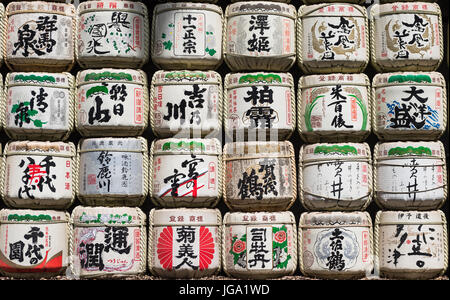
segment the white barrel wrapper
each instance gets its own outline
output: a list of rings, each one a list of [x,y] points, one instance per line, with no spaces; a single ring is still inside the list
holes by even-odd
[[[163,71],[161,70],[154,73],[151,85],[151,104],[150,121],[153,132],[159,137],[171,137],[176,135],[176,137],[211,137],[216,135],[220,132],[222,123],[222,101],[223,95],[222,82],[222,78],[220,74],[214,71],[191,71],[187,70],[177,71]]]
[[[65,209],[70,207],[75,198],[75,193],[77,181],[77,175],[76,152],[74,143],[29,141],[11,141],[5,146],[4,155],[2,187],[1,191],[3,199],[7,206],[13,208],[54,209]]]
[[[325,142],[362,142],[369,136],[371,129],[371,116],[370,81],[367,75],[363,74],[353,74],[333,73],[335,74],[313,75],[301,76],[298,83],[297,100],[297,120],[298,130],[302,139],[306,142],[310,143]]]
[[[15,278],[33,278],[37,279],[41,278],[52,277],[63,273],[69,265],[69,239],[72,233],[70,224],[69,223],[70,217],[68,213],[62,211],[44,210],[28,210],[2,209],[0,212],[0,272],[5,276],[11,276]]]
[[[372,90],[372,98],[374,102],[372,107],[373,123],[373,129],[375,134],[382,140],[436,140],[445,132],[447,125],[447,96],[445,79],[442,74],[435,72],[397,72],[395,73],[388,73],[376,74],[373,79]]]
[[[151,50],[151,56],[154,64],[162,69],[169,70],[179,69],[202,70],[213,70],[219,67],[222,62],[222,49],[223,13],[222,8],[214,4],[182,2],[176,3],[165,3],[156,5],[153,12]]]
[[[74,87],[75,81],[73,76],[69,73],[52,73],[30,72],[25,73],[14,72],[6,74],[5,83],[5,89],[4,124],[5,130],[10,138],[22,140],[26,139],[39,140],[66,140],[69,136],[73,129],[74,115]]]
[[[295,26],[296,10],[293,5],[278,2],[260,1],[242,1],[228,5],[225,14],[224,52],[224,60],[232,71],[238,71],[253,70],[280,71],[284,72],[288,71],[295,61],[296,56],[295,41]]]
[[[38,1],[22,2],[10,2],[6,8],[6,24],[7,28],[6,43],[6,53],[5,58],[6,64],[12,71],[41,71],[43,67],[50,72],[56,72],[69,71],[72,67],[75,61],[74,48],[75,50],[74,33],[76,15],[74,5],[70,4]]]
[[[73,228],[73,238],[71,242],[71,269],[74,276],[83,278],[98,277],[106,277],[126,275],[137,275],[144,274],[146,270],[147,236],[146,229],[146,216],[138,207],[90,207],[76,206],[72,212]]]
[[[298,175],[300,199],[303,206],[310,210],[340,210],[344,211],[353,210],[363,210],[370,204],[372,197],[372,166],[371,153],[369,145],[365,143],[343,143],[341,144],[313,144],[303,145],[300,150],[299,161],[300,159],[300,170]]]
[[[293,78],[290,73],[272,73],[262,72],[260,73],[233,73],[227,74],[225,78],[224,101],[224,115],[225,129],[228,135],[234,137],[239,135],[244,136],[250,132],[254,132],[257,137],[261,131],[268,137],[274,136],[277,140],[288,139],[294,130],[295,126],[295,92]]]
[[[220,199],[222,192],[222,147],[218,139],[179,139],[172,138],[168,139],[156,140],[152,143],[150,151],[151,158],[150,167],[150,179],[151,199],[155,205],[163,207],[215,207]]]
[[[310,212],[301,214],[299,224],[299,260],[300,270],[304,275],[314,277],[326,279],[356,279],[369,276],[373,268],[373,247],[372,222],[369,213],[365,212]]]
[[[402,211],[379,211],[376,216],[374,232],[375,254],[376,264],[379,269],[378,271],[381,277],[396,279],[419,279],[421,280],[430,279],[444,274],[448,266],[448,240],[447,223],[445,215],[442,211],[438,210],[424,211],[413,211],[406,210]]]
[[[222,239],[222,247],[223,267],[226,274],[233,277],[245,279],[268,279],[291,275],[295,272],[297,265],[297,230],[294,215],[288,211],[283,212],[230,212],[226,213],[223,220]]]
[[[148,94],[147,77],[144,71],[139,70],[125,69],[90,69],[81,71],[77,75],[77,107],[76,126],[78,131],[85,137],[92,136],[134,136],[142,134],[146,128],[148,123],[149,98]]]
[[[356,4],[334,3],[328,4],[304,5],[299,8],[297,24],[297,48],[298,64],[303,71],[308,74],[317,73],[328,73],[341,72],[346,73],[363,72],[369,62],[369,31],[367,14],[365,7]]]
[[[418,2],[403,3],[399,2],[387,4],[375,4],[370,8],[371,36],[371,64],[380,72],[411,71],[435,71],[439,66],[443,59],[444,51],[444,46],[441,11],[438,4],[434,3]]]
[[[149,235],[148,268],[153,275],[165,278],[199,278],[207,276],[211,276],[219,273],[221,269],[221,232],[222,218],[219,209],[210,209],[176,208],[174,209],[151,209],[149,216]]]
[[[446,200],[448,191],[447,174],[447,170],[444,145],[440,141],[424,142],[401,142],[379,143],[375,145],[374,154],[374,198],[379,207],[386,210],[431,210],[440,208]]]

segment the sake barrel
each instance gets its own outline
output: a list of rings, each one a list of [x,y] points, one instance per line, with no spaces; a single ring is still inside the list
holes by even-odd
[[[53,277],[64,273],[69,265],[69,240],[72,233],[70,223],[70,216],[67,212],[50,210],[8,209],[2,209],[0,212],[0,243],[2,246],[0,252],[0,273],[6,277],[36,279]]]
[[[295,28],[296,10],[293,5],[278,2],[260,1],[246,1],[233,3],[226,7],[225,15],[224,50],[223,50],[225,62],[232,71],[247,71],[251,70],[260,71],[276,71],[285,72],[289,70],[294,63],[296,58],[295,41]]]
[[[44,67],[46,72],[58,72],[69,71],[75,63],[75,57],[74,52],[75,44],[74,31],[76,24],[76,18],[75,7],[71,4],[46,2],[40,1],[22,1],[18,2],[10,2],[6,7],[6,25],[5,62],[11,71],[42,71]]]
[[[146,227],[146,216],[138,207],[93,207],[77,206],[72,210],[73,228],[73,238],[71,242],[71,270],[74,276],[80,278],[107,278],[115,276],[124,276],[141,275],[145,273],[146,269],[147,238]]]
[[[147,76],[145,72],[141,70],[125,69],[90,69],[78,72],[77,77],[77,100],[78,104],[76,108],[77,115],[76,120],[76,126],[77,130],[83,137],[106,136],[135,136],[140,135],[144,132],[148,125],[149,95],[148,96]]]
[[[379,143],[375,145],[374,154],[374,198],[379,207],[385,210],[432,210],[440,208],[446,200],[448,192],[447,173],[447,169],[444,145],[439,141],[421,142],[423,141],[413,142],[407,141],[405,142],[395,142]]]
[[[152,275],[164,278],[177,278],[192,279],[215,275],[219,273],[221,269],[221,232],[222,218],[219,209],[199,208],[170,208],[168,209],[152,209],[149,214],[148,264],[148,268]]]
[[[243,279],[271,279],[291,275],[296,271],[297,265],[297,230],[293,213],[289,211],[277,212],[269,212],[262,211],[258,212],[227,212],[224,217],[223,221],[222,238],[222,245],[223,269],[227,276]]]
[[[404,211],[380,211],[376,214],[374,233],[375,246],[374,250],[375,256],[375,261],[380,277],[395,279],[417,279],[421,280],[430,279],[443,275],[446,271],[448,266],[448,240],[447,223],[445,215],[442,211],[438,210],[424,211],[416,211],[406,210]]]
[[[163,207],[215,207],[222,196],[222,147],[219,139],[188,139],[171,138],[155,140],[152,144],[150,151],[150,179],[151,199],[156,206]]]
[[[142,2],[104,0],[102,1],[89,1],[81,2],[77,8],[78,23],[77,32],[77,39],[76,58],[79,65],[83,68],[99,68],[107,66],[113,66],[116,68],[141,68],[149,59],[149,22],[146,4]]]
[[[364,4],[365,2],[365,0],[303,0],[303,3],[307,4],[311,4],[328,3],[347,3]]]
[[[370,275],[373,268],[373,246],[372,223],[371,218],[368,212],[344,212],[337,211],[333,212],[312,212],[302,213],[300,217],[298,232],[299,246],[299,264],[301,273],[306,276],[324,279],[359,279]]]
[[[297,25],[297,48],[298,64],[304,73],[308,74],[319,73],[354,73],[363,72],[369,63],[369,34],[368,19],[365,7],[356,4],[334,3],[327,4],[305,5],[299,7]]]
[[[435,3],[417,2],[402,3],[396,2],[382,5],[374,4],[370,10],[371,33],[371,62],[375,69],[380,72],[419,71],[435,71],[443,61],[444,45],[441,12],[439,5]]]
[[[222,101],[223,95],[222,82],[222,78],[220,74],[214,71],[191,71],[187,70],[173,71],[165,71],[161,70],[154,73],[151,84],[150,95],[151,103],[150,122],[153,133],[160,138],[166,138],[175,136],[195,138],[216,136],[221,133],[222,117]]]
[[[335,210],[342,211],[348,211],[365,210],[372,200],[373,187],[372,182],[372,166],[371,151],[368,143],[345,143],[333,144],[321,143],[319,144],[307,144],[302,146],[299,153],[300,169],[298,176],[299,186],[299,197],[303,206],[309,210],[318,211],[322,210],[329,211]]]
[[[73,131],[74,125],[74,113],[75,81],[73,76],[69,73],[16,72],[7,73],[5,83],[4,124],[5,131],[10,138],[20,140],[33,139],[31,140],[63,141],[67,139]]]
[[[398,0],[380,0],[381,5],[382,4],[386,3],[390,3],[399,2]],[[420,2],[438,2],[435,0],[423,0]],[[402,0],[402,2],[417,2],[414,0]]]
[[[256,136],[262,134],[271,140],[287,140],[292,134],[295,127],[295,91],[293,78],[290,73],[277,73],[261,72],[259,73],[230,73],[225,76],[225,84],[224,93],[226,98],[224,112],[225,131],[229,136],[239,140],[252,134]]]
[[[204,3],[180,2],[173,3],[164,3],[155,5],[153,12],[152,25],[151,54],[152,61],[158,68],[166,70],[181,70],[185,69],[194,70],[214,70],[219,67],[222,62],[222,50],[223,12],[221,7],[214,4]]]
[[[143,137],[131,138],[105,137],[107,138],[92,138],[82,139],[78,145],[77,158],[79,162],[79,183],[77,192],[77,196],[82,204],[88,206],[129,206],[138,207],[142,205],[148,193],[148,155],[147,142]]]
[[[59,210],[66,209],[71,205],[75,198],[75,194],[78,168],[77,167],[75,145],[71,142],[15,141],[11,141],[6,144],[4,151],[4,160],[2,168],[3,172],[3,185],[1,191],[4,202],[10,208],[53,209]]]
[[[335,74],[311,75],[301,76],[298,83],[297,100],[297,124],[299,133],[302,140],[308,143],[331,142],[362,142],[368,137],[371,131],[371,114],[370,107],[371,103],[370,92],[370,81],[367,75],[363,74],[355,74],[333,73]]]
[[[288,210],[293,204],[297,197],[297,187],[296,174],[295,155],[292,143],[288,141],[272,142],[250,141],[248,142],[240,142],[226,143],[224,147],[223,158],[225,166],[224,175],[224,193],[223,197],[225,203],[231,211],[281,211]]]
[[[445,79],[442,74],[435,72],[396,72],[394,73],[384,73],[376,74],[373,79],[372,90],[372,98],[374,102],[372,106],[372,114],[374,119],[373,130],[380,140],[436,140],[440,138],[445,131],[447,126],[447,97]]]

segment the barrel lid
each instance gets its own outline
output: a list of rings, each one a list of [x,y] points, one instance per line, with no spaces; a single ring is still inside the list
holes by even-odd
[[[104,0],[100,1],[89,1],[81,2],[78,6],[78,14],[86,13],[92,11],[104,11],[111,10],[109,11],[125,10],[129,12],[135,13],[146,14],[147,8],[145,4],[140,2],[132,1],[126,1],[120,0],[122,1],[110,0]]]
[[[5,147],[5,156],[14,155],[48,155],[69,156],[73,156],[76,154],[74,152],[75,148],[74,144],[70,142],[60,142],[38,141],[13,141],[8,143]]]
[[[72,212],[72,219],[75,226],[140,226],[145,224],[146,217],[140,208],[136,207],[98,207],[76,206]]]
[[[263,72],[254,72],[250,73],[230,73],[226,75],[225,81],[229,88],[232,87],[244,86],[253,85],[263,85],[280,86],[293,86],[293,76],[289,73]]]
[[[223,15],[223,11],[221,7],[217,5],[209,3],[203,3],[183,2],[174,2],[170,3],[163,3],[155,5],[154,10],[154,15],[156,15],[163,12],[173,10],[206,10],[215,12],[221,15]]]
[[[375,226],[384,225],[410,224],[429,224],[442,225],[446,224],[446,218],[444,213],[440,210],[435,210],[433,211],[378,211],[376,217]]]
[[[295,225],[295,218],[292,212],[288,211],[283,211],[281,212],[228,212],[225,214],[223,224],[226,226],[234,225],[238,225],[275,224],[290,224]]]
[[[303,145],[301,149],[302,159],[304,161],[320,159],[328,159],[326,160],[335,159],[358,158],[364,158],[369,161],[371,157],[370,146],[366,143],[339,143],[335,144],[331,143],[317,143],[315,144],[309,144]]]
[[[443,158],[445,154],[443,145],[441,141],[420,142],[413,142],[408,141],[404,142],[396,142],[376,143],[374,154],[376,159],[394,159],[404,157],[409,157],[414,156],[428,158],[438,157],[439,158]]]
[[[35,13],[33,12],[46,13],[50,13],[61,14],[72,17],[75,17],[76,8],[73,4],[60,3],[39,1],[25,1],[21,2],[17,1],[15,2],[10,2],[6,8],[6,12],[8,16],[16,14]]]
[[[160,70],[155,72],[152,79],[152,85],[177,84],[220,84],[222,80],[220,74],[214,71],[210,71],[178,70],[168,71]]]
[[[117,152],[146,152],[146,148],[147,144],[146,140],[143,138],[122,137],[104,137],[100,138],[89,138],[81,140],[79,146],[79,153],[86,152],[110,151]]]
[[[438,86],[445,87],[445,80],[442,74],[438,72],[392,72],[390,73],[379,73],[375,75],[372,82],[372,86],[375,88],[384,86],[411,85],[411,84],[418,85],[425,85]]]
[[[401,13],[412,14],[418,13],[425,14],[434,14],[441,15],[441,11],[439,5],[435,3],[425,2],[420,2],[402,3],[394,2],[396,3],[380,4],[374,4],[370,9],[370,15],[373,17],[378,17],[382,15],[403,14]]]
[[[129,69],[122,69],[104,68],[102,69],[91,69],[83,70],[77,73],[77,85],[92,83],[101,83],[110,81],[113,82],[129,83],[145,85],[147,82],[147,78],[144,72],[139,70]]]
[[[307,227],[311,228],[318,227],[330,227],[359,226],[370,227],[372,223],[371,220],[370,215],[366,212],[357,211],[353,212],[344,212],[335,211],[331,212],[306,212],[301,214],[299,225],[301,227]]]
[[[351,85],[364,86],[369,87],[370,81],[367,75],[363,73],[353,74],[335,73],[330,74],[308,75],[300,77],[299,82],[299,88],[308,88],[321,86],[342,85]]]
[[[64,88],[68,89],[72,87],[73,77],[70,73],[59,73],[37,72],[11,72],[7,74],[6,83],[9,87],[12,86],[21,86],[34,85],[42,87],[49,87]]]
[[[339,17],[343,16],[348,17],[360,17],[367,18],[366,8],[360,5],[347,3],[322,3],[324,4],[304,5],[300,6],[299,11],[299,18],[316,17]]]
[[[69,214],[63,211],[47,210],[41,210],[19,209],[2,209],[0,212],[0,223],[12,223],[35,224],[40,223],[44,224],[53,223],[67,223],[69,220]]]
[[[225,144],[223,153],[229,157],[236,156],[260,156],[265,154],[272,155],[290,156],[294,150],[291,141],[271,141],[267,142],[255,141],[249,141],[247,142],[233,142]]]
[[[197,154],[214,155],[218,155],[222,153],[221,145],[219,140],[215,138],[210,138],[200,139],[202,138],[193,139],[171,138],[161,139],[153,141],[153,154],[156,155],[179,154]]]
[[[184,225],[199,226],[218,226],[222,225],[221,213],[218,209],[198,208],[178,208],[168,209],[162,208],[164,209],[151,209],[149,218],[150,222],[150,226],[180,226]]]
[[[296,8],[293,5],[279,2],[261,1],[243,1],[239,2],[233,3],[227,6],[226,13],[226,18],[232,17],[236,15],[261,13],[264,14],[271,14],[278,15],[294,19],[296,18],[297,14]]]

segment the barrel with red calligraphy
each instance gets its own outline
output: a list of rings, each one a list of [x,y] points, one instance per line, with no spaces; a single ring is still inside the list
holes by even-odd
[[[84,68],[101,68],[109,65],[118,68],[141,68],[149,59],[149,23],[147,7],[143,2],[105,0],[101,1],[85,1],[80,3],[77,8],[77,37],[76,58],[79,65]]]
[[[4,157],[2,165],[3,174],[1,191],[3,200],[8,207],[13,208],[48,209],[67,209],[74,202],[77,180],[77,174],[78,170],[77,166],[75,145],[69,142],[11,141],[6,144],[4,151]]]
[[[70,268],[74,276],[78,278],[108,278],[120,276],[126,276],[141,275],[145,273],[146,269],[147,238],[146,225],[146,215],[138,207],[102,207],[98,206],[94,207],[77,206],[73,209],[71,217],[73,224],[73,236],[71,240],[70,256],[71,260]]]
[[[437,3],[417,2],[397,2],[386,4],[374,4],[370,9],[370,16],[371,28],[370,32],[371,46],[371,62],[375,69],[380,72],[419,71],[435,71],[440,65],[444,57],[444,45],[441,9]]]
[[[376,267],[375,271],[381,278],[416,280],[432,279],[444,275],[448,267],[448,233],[446,217],[443,211],[437,210],[422,211],[404,210],[402,211],[379,211],[376,216],[374,231],[374,242],[375,246],[374,250]]]
[[[5,62],[9,69],[13,71],[42,71],[44,67],[46,72],[58,72],[69,71],[73,66],[75,62],[75,37],[76,17],[75,6],[71,4],[37,1],[10,2],[6,7],[6,23]]]
[[[65,270],[69,267],[69,242],[72,231],[70,224],[70,214],[64,211],[46,210],[8,209],[1,209],[0,214],[0,273],[8,277],[19,278],[36,279],[53,277],[63,274]]]
[[[296,271],[297,265],[297,230],[293,213],[289,211],[281,212],[269,212],[261,211],[259,212],[227,212],[224,217],[223,221],[222,238],[222,246],[223,268],[225,273],[229,276],[242,279],[272,279],[291,275]]]
[[[336,211],[334,212],[314,212],[302,213],[300,217],[298,233],[299,245],[299,264],[301,273],[307,276],[324,279],[358,279],[370,276],[374,265],[373,258],[373,246],[372,223],[371,218],[368,212],[344,212]]]
[[[221,232],[222,218],[219,209],[197,208],[172,208],[170,209],[152,209],[149,214],[148,268],[153,275],[165,278],[181,278],[190,279],[216,275],[221,271]]]

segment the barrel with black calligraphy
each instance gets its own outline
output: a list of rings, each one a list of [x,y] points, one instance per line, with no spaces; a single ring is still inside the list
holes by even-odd
[[[70,269],[74,276],[80,278],[108,278],[120,276],[126,276],[141,275],[145,273],[146,269],[147,238],[146,225],[146,215],[138,207],[93,207],[77,206],[73,209],[71,217],[73,224],[73,236],[71,240],[70,256],[71,260]]]
[[[368,137],[371,131],[371,104],[370,81],[367,75],[362,73],[358,74],[353,74],[333,73],[335,74],[313,75],[301,76],[298,83],[297,100],[297,124],[299,133],[301,138],[308,143],[329,142],[362,142]]]
[[[73,76],[69,73],[12,72],[7,74],[5,81],[5,101],[2,108],[3,112],[3,125],[8,136],[13,139],[23,140],[30,139],[35,140],[62,141],[67,139],[72,132],[74,127],[74,113],[75,81]]]
[[[42,71],[44,67],[46,72],[58,72],[69,71],[73,66],[75,62],[75,37],[76,17],[75,6],[71,4],[37,1],[22,1],[18,2],[10,2],[6,8],[6,31],[5,54],[5,62],[11,71]]]
[[[141,70],[125,69],[89,69],[81,71],[77,74],[77,100],[75,124],[78,132],[84,137],[103,136],[136,136],[142,134],[148,126],[148,121],[149,99],[146,73]]]
[[[130,1],[120,1],[104,0],[102,1],[86,1],[79,4],[77,10],[78,23],[77,30],[77,37],[76,58],[79,65],[84,68],[95,68],[104,67],[109,65],[119,68],[141,68],[149,59],[149,25],[148,12],[145,3]]]
[[[80,140],[78,147],[77,156],[79,167],[79,183],[77,187],[77,196],[83,205],[102,206],[129,206],[138,207],[142,205],[148,193],[148,153],[147,140],[141,137],[131,138],[105,137],[107,138],[89,138]]]
[[[285,72],[289,70],[294,63],[296,58],[295,39],[295,21],[297,14],[295,7],[289,4],[279,2],[261,1],[242,1],[227,5],[225,13],[225,24],[223,50],[225,62],[232,71],[246,71],[250,70],[265,71],[278,71]]]
[[[448,231],[446,218],[444,212],[439,210],[419,211],[403,210],[405,211],[379,211],[376,216],[374,231],[374,237],[375,271],[381,278],[401,279],[405,279],[409,280],[414,279],[422,280],[435,278],[444,274],[448,267]]]
[[[335,72],[348,73],[363,72],[369,63],[369,32],[368,19],[365,7],[356,4],[336,3],[324,3],[326,4],[304,5],[299,8],[297,24],[297,50],[298,64],[305,74],[324,73],[337,73]]]
[[[303,206],[309,210],[317,211],[322,210],[326,210],[353,211],[366,209],[372,199],[373,188],[372,179],[372,166],[371,151],[369,145],[365,143],[341,143],[339,144],[311,144],[303,145],[300,150],[299,157],[300,164],[298,177],[299,187],[299,197]]]
[[[168,70],[215,70],[222,64],[223,9],[218,5],[206,3],[178,2],[174,3],[164,3],[155,5],[152,20],[151,57],[154,64],[161,69]]]
[[[269,279],[292,275],[296,271],[297,265],[297,230],[293,213],[289,211],[281,212],[269,212],[261,211],[259,212],[227,212],[223,218],[222,241],[222,261],[224,272],[229,276],[244,279]]]
[[[444,54],[444,45],[442,23],[442,15],[439,5],[435,3],[419,2],[410,2],[404,3],[397,2],[386,4],[374,4],[370,9],[370,18],[371,28],[370,32],[371,46],[371,62],[375,69],[380,72],[419,71],[435,71],[442,62]]]
[[[0,273],[7,277],[33,279],[48,278],[63,274],[69,265],[69,240],[72,233],[70,223],[70,216],[67,212],[50,210],[6,209],[1,209],[0,214]]]
[[[75,199],[75,195],[78,169],[76,159],[76,152],[75,145],[69,142],[11,141],[6,144],[4,151],[4,157],[2,165],[3,174],[1,191],[3,200],[8,207],[13,208],[48,209],[68,209]]]
[[[407,142],[376,143],[374,150],[374,199],[380,208],[387,210],[428,210],[439,209],[445,202],[448,194],[447,169],[444,146],[441,141],[423,142]]]
[[[299,246],[299,264],[301,273],[307,276],[325,279],[357,279],[366,277],[370,275],[372,271],[374,263],[373,258],[373,244],[372,223],[371,218],[368,212],[337,212],[314,212],[302,213],[300,217],[298,232]]]
[[[247,140],[250,135],[258,136],[262,133],[271,140],[284,140],[289,138],[293,132],[295,127],[296,108],[294,82],[291,73],[278,73],[260,72],[258,73],[230,73],[226,75],[224,82],[225,87],[224,90],[224,116],[225,130],[228,135],[236,140]]]
[[[222,147],[219,139],[187,139],[172,138],[156,140],[152,143],[150,150],[150,167],[149,174],[150,181],[149,185],[151,198],[154,204],[160,207],[215,207],[222,196]]]
[[[230,210],[235,211],[281,211],[288,210],[293,204],[297,197],[297,187],[295,157],[294,149],[291,141],[269,142],[263,142],[254,141],[250,142],[236,142],[224,144],[223,158],[225,166],[223,174],[224,190],[223,200]]]
[[[214,71],[191,71],[187,70],[173,71],[165,71],[161,70],[154,73],[151,84],[150,95],[151,103],[150,122],[153,133],[160,138],[166,138],[174,136],[181,137],[212,137],[216,136],[221,132],[222,120],[222,100],[223,96],[222,83],[222,78],[220,74]]]
[[[447,96],[445,78],[441,73],[435,72],[397,72],[395,73],[384,73],[376,74],[373,79],[372,90],[372,98],[374,102],[372,106],[373,126],[374,133],[382,140],[436,140],[442,136],[446,129],[447,125]]]
[[[171,209],[152,209],[149,214],[149,233],[147,262],[148,268],[153,275],[165,278],[185,278],[189,279],[217,275],[221,269],[221,233],[222,217],[219,209],[197,208],[173,208]]]

